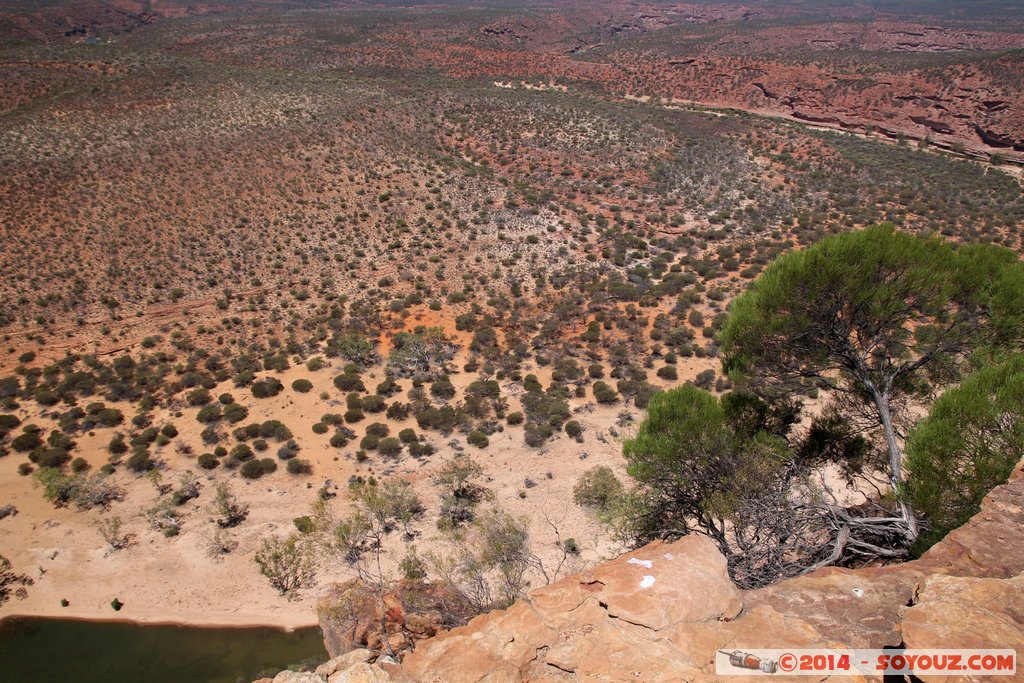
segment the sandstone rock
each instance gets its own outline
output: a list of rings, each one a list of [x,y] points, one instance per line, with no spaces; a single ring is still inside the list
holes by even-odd
[[[336,657],[321,665],[316,669],[316,673],[325,676],[329,677],[337,671],[344,670],[356,664],[370,662],[374,656],[370,650],[366,649],[358,649]]]
[[[904,643],[911,648],[1021,648],[1024,644],[1024,573],[1011,579],[959,577],[937,575],[928,577],[923,583],[914,605],[907,609],[902,622]]]
[[[311,672],[302,672],[282,671],[273,678],[273,683],[324,683],[327,677]]]
[[[337,671],[328,679],[328,683],[388,683],[394,680],[388,673],[378,666],[363,662],[354,664],[346,669]]]
[[[828,568],[757,591],[738,591],[728,579],[725,562],[711,541],[693,536],[669,544],[655,543],[589,571],[535,591],[509,609],[484,615],[459,628],[420,643],[391,674],[397,680],[436,683],[606,681],[716,681],[714,659],[717,650],[751,648],[878,648],[906,643],[910,647],[1021,647],[1024,643],[1024,548],[1015,541],[1024,525],[1024,480],[1017,479],[991,492],[978,515],[916,562],[855,570]],[[833,681],[865,679],[832,677]]]
[[[1024,477],[1018,476],[986,497],[981,512],[918,560],[901,565],[860,569],[827,568],[756,591],[738,591],[728,578],[726,562],[710,539],[693,536],[670,543],[655,543],[583,573],[536,590],[509,608],[479,616],[464,626],[447,632],[435,619],[437,592],[417,601],[400,590],[379,599],[352,583],[337,589],[328,610],[321,615],[329,650],[343,646],[345,653],[317,669],[317,674],[282,673],[271,683],[399,683],[562,683],[585,681],[709,682],[716,680],[715,652],[748,648],[878,648],[903,644],[911,648],[1024,648],[1024,546],[1017,541],[1024,524]],[[397,664],[385,656],[370,664],[375,654],[370,648],[351,650],[358,642],[380,644],[379,622],[382,614],[389,625],[389,642],[402,632],[422,637],[437,629],[439,635],[423,640]],[[337,620],[339,604],[349,610],[350,620]],[[866,680],[858,677],[830,677],[829,681]],[[779,675],[772,680],[807,681]]]
[[[468,626],[432,639],[405,658],[401,671],[413,680],[459,683],[463,681],[580,680],[587,679],[665,681],[681,680],[700,673],[698,667],[661,632],[680,623],[716,623],[720,618],[733,618],[740,610],[739,592],[729,580],[725,561],[711,540],[694,536],[669,544],[655,543],[578,576],[571,577],[532,592],[527,600],[513,605],[510,609],[476,618]]]
[[[866,569],[855,571],[838,568],[827,568],[749,593],[745,599],[749,606],[766,605],[783,614],[798,615],[822,637],[831,641],[848,643],[851,648],[880,648],[896,645],[901,641],[899,623],[901,612],[914,594],[917,585],[923,574],[908,567],[891,567]]]

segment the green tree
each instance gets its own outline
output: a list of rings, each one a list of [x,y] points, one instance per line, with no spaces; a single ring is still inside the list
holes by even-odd
[[[625,441],[623,451],[628,464],[627,471],[638,484],[631,505],[628,534],[635,544],[663,537],[687,535],[691,529],[713,538],[727,555],[735,551],[730,541],[729,530],[737,512],[768,483],[779,480],[790,459],[783,439],[761,432],[751,435],[737,433],[726,420],[726,415],[718,398],[691,385],[656,394],[650,401],[647,414],[634,437]]]
[[[867,415],[883,433],[889,474],[894,491],[903,491],[903,454],[893,413],[913,398],[927,395],[931,388],[957,382],[971,353],[984,347],[1019,344],[1024,316],[1024,269],[1014,252],[990,245],[968,245],[957,249],[937,239],[909,236],[885,224],[829,237],[810,248],[780,256],[736,302],[721,336],[724,368],[736,379],[745,377],[762,390],[791,389],[802,381],[813,380]],[[899,499],[906,540],[911,543],[918,534],[916,518],[906,498]]]
[[[928,417],[913,429],[907,440],[907,492],[916,509],[925,515],[929,526],[918,542],[918,550],[926,549],[978,512],[983,498],[995,486],[1005,482],[1014,468],[1024,457],[1024,355],[1016,355],[1001,363],[990,365],[969,376],[962,384],[946,393],[934,403]]]

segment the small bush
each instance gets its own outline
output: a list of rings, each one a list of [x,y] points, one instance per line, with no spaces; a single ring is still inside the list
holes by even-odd
[[[125,464],[129,470],[136,473],[140,473],[148,471],[155,467],[155,462],[150,456],[148,451],[140,450],[133,453],[128,459]]]
[[[377,395],[370,395],[362,399],[361,406],[363,410],[369,413],[379,413],[384,411],[387,406],[383,398]]]
[[[388,436],[390,432],[389,428],[386,424],[380,423],[372,423],[366,427],[366,434],[382,438]]]
[[[223,414],[222,410],[219,404],[207,404],[199,411],[196,418],[198,422],[205,424],[209,424],[217,421],[222,418]]]
[[[354,391],[359,392],[366,392],[366,387],[358,374],[354,372],[349,372],[346,368],[346,372],[334,378],[333,382],[337,389],[341,391],[350,392]]]
[[[220,461],[211,453],[204,453],[198,457],[197,462],[198,466],[204,469],[209,470],[215,469],[220,465]]]
[[[678,372],[675,366],[671,365],[665,365],[657,370],[656,374],[659,378],[670,381],[674,381],[678,380]]]
[[[446,400],[453,398],[455,395],[456,391],[454,386],[447,377],[443,378],[443,379],[436,381],[431,384],[430,392],[432,396],[439,399]]]
[[[300,474],[308,474],[312,472],[312,467],[309,461],[302,459],[294,458],[287,461],[286,470],[289,474],[297,475]]]
[[[223,415],[226,420],[233,424],[240,422],[248,417],[248,409],[237,403],[231,403],[224,407]]]
[[[598,403],[605,404],[611,404],[616,402],[619,400],[619,396],[611,386],[602,381],[597,381],[593,386],[593,391],[595,399]]]
[[[247,444],[237,444],[230,452],[231,457],[240,462],[245,462],[253,459],[255,455],[252,449]]]
[[[382,455],[392,457],[397,456],[403,450],[403,444],[397,437],[386,437],[379,440],[377,445],[377,449]]]
[[[242,464],[242,469],[238,471],[247,479],[258,479],[266,473],[263,470],[263,460],[250,460],[250,461]]]
[[[595,508],[604,512],[612,502],[623,494],[624,490],[623,486],[608,466],[597,466],[584,473],[579,480],[574,488],[574,500],[578,505]]]
[[[267,398],[277,396],[283,389],[283,384],[276,378],[270,377],[255,381],[252,385],[252,392],[254,397],[259,398]]]
[[[301,449],[297,442],[290,440],[282,445],[277,452],[278,458],[282,460],[287,460],[295,457]]]
[[[307,393],[312,390],[313,386],[312,382],[307,379],[297,379],[291,383],[292,390],[301,393]]]
[[[545,424],[534,425],[528,426],[524,432],[524,440],[526,444],[532,447],[539,447],[549,438],[553,435],[553,429],[550,425],[545,423]]]
[[[489,444],[489,440],[486,435],[479,431],[472,431],[467,437],[467,442],[470,444],[482,449],[487,447]]]
[[[11,442],[11,446],[15,451],[22,452],[29,452],[43,444],[42,439],[37,431],[26,431],[17,437]]]

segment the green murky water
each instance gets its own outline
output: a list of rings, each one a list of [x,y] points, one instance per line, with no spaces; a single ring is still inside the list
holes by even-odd
[[[325,661],[327,657],[318,629],[304,629],[289,633],[267,628],[203,628],[168,626],[148,626],[123,623],[27,618],[15,618],[0,622],[0,680],[4,683],[41,683],[73,681],[77,683],[114,683],[142,681],[149,683],[247,683],[263,675],[271,675],[292,665]]]

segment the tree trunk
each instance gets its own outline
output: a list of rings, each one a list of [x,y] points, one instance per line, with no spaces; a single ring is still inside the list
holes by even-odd
[[[888,451],[890,471],[890,482],[897,499],[901,515],[907,523],[909,540],[913,542],[917,537],[919,532],[915,513],[909,504],[900,497],[903,482],[902,463],[902,452],[896,437],[889,405],[889,393],[872,391],[882,425]]]

